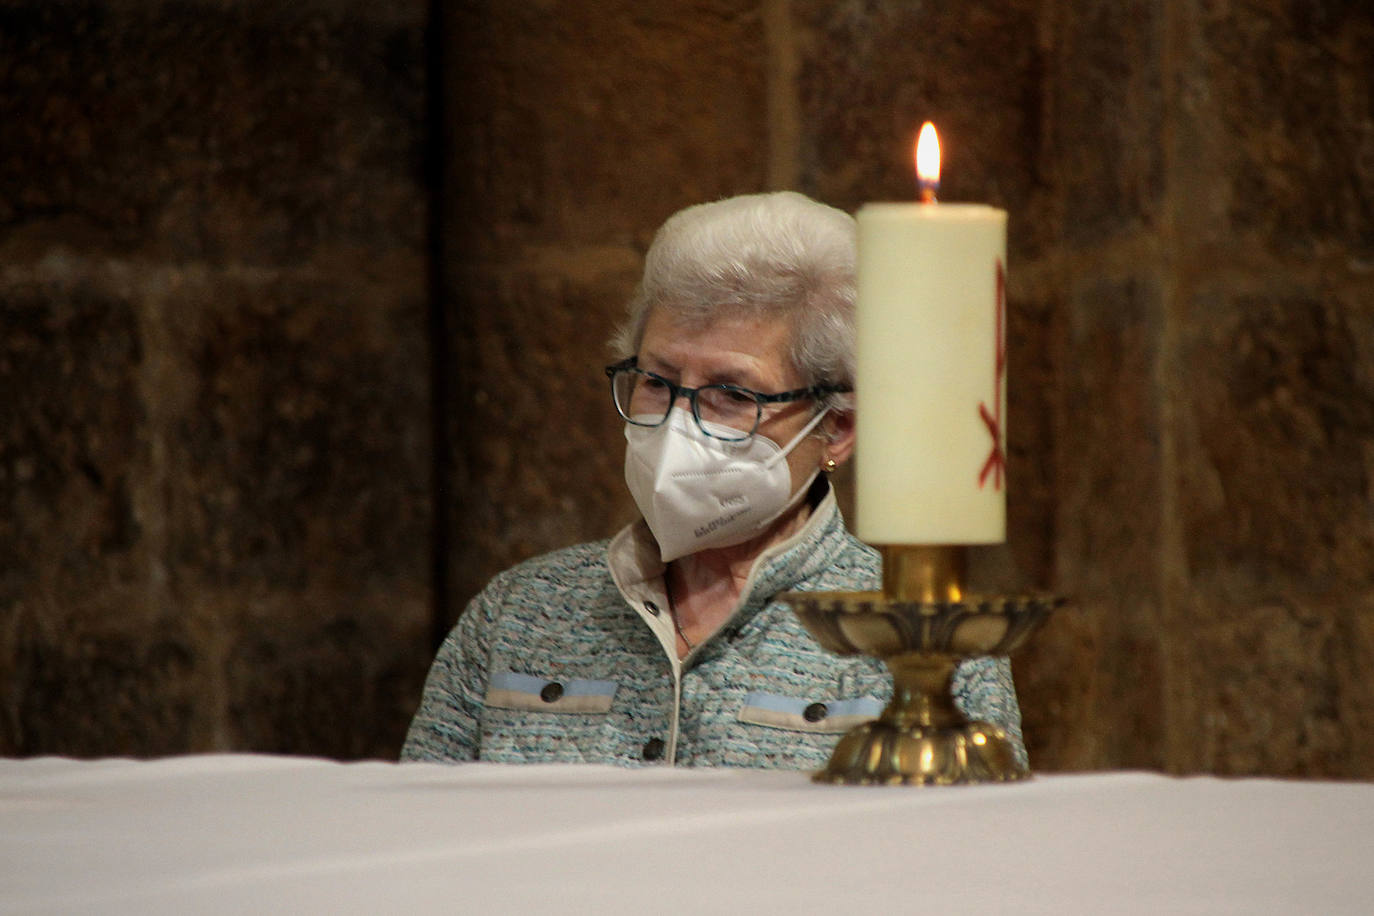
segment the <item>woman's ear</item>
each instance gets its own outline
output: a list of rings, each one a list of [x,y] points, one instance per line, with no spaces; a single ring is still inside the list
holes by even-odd
[[[855,412],[851,410],[841,412],[832,410],[821,422],[821,430],[826,442],[822,458],[833,460],[836,466],[843,464],[852,455],[856,438]]]

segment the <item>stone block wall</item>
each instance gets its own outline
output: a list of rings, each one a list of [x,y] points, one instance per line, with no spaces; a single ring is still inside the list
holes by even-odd
[[[654,228],[679,207],[733,193],[792,187],[844,208],[911,196],[910,145],[921,120],[939,123],[947,155],[943,199],[986,201],[1009,209],[1010,541],[973,555],[983,588],[1056,590],[1072,601],[1015,659],[1032,757],[1040,769],[1126,768],[1371,778],[1374,774],[1374,573],[1374,67],[1374,10],[1355,0],[996,0],[978,5],[890,0],[435,0],[429,3],[2,0],[0,91],[9,141],[0,157],[0,753],[153,753],[232,747],[358,756],[394,754],[436,639],[490,574],[530,554],[613,532],[633,511],[621,481],[622,438],[604,391],[605,349]]]
[[[395,753],[428,655],[432,459],[428,359],[423,6],[325,3],[45,2],[0,3],[0,92],[5,138],[0,150],[0,753],[149,754],[236,748],[354,757]]]

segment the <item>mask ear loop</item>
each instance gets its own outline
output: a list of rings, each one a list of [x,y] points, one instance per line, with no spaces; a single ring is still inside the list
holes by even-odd
[[[774,455],[764,461],[764,467],[771,467],[781,460],[785,459],[790,452],[814,430],[831,408],[827,406],[817,413],[809,423],[791,440]]]

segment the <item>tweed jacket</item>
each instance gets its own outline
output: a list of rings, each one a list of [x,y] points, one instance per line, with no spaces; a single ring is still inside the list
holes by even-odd
[[[842,732],[879,714],[891,693],[891,677],[875,659],[836,656],[821,648],[777,595],[784,591],[867,590],[881,587],[880,555],[847,533],[832,493],[827,491],[800,532],[759,556],[745,585],[741,604],[724,626],[679,661],[657,547],[642,520],[609,540],[569,547],[525,562],[498,575],[470,604],[434,660],[402,752],[402,760],[713,765],[804,769],[822,767]],[[1004,726],[1024,760],[1019,710],[1006,658],[983,658],[964,663],[954,676],[955,701],[967,715]]]

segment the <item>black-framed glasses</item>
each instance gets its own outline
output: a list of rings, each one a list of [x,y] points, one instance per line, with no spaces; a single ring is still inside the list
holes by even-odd
[[[633,356],[604,368],[610,382],[613,400],[620,416],[632,424],[645,427],[657,427],[667,420],[678,397],[687,397],[695,421],[705,435],[725,441],[745,441],[754,435],[761,421],[765,404],[783,403],[851,391],[850,385],[815,385],[774,394],[767,394],[731,384],[717,384],[691,388],[679,385],[661,376],[638,367]]]

